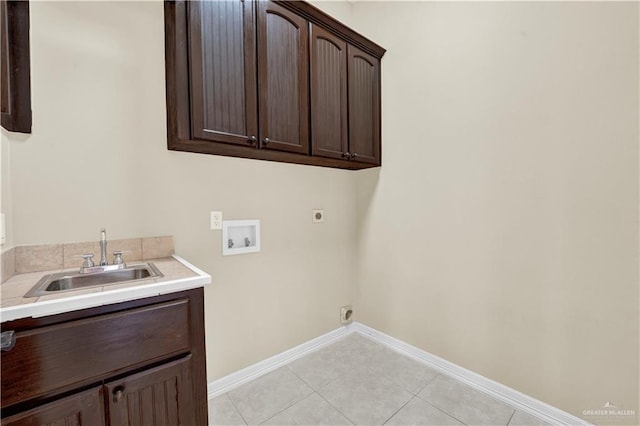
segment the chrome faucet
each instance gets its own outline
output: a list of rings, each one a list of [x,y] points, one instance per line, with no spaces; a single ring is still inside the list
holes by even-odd
[[[101,257],[99,265],[104,266],[108,265],[107,256],[107,248],[106,229],[102,227],[101,232],[100,247],[101,253]]]
[[[101,230],[101,237],[99,242],[101,253],[101,258],[99,263],[97,266],[93,261],[93,253],[82,254],[84,261],[80,269],[80,274],[86,274],[104,272],[113,270],[126,269],[127,266],[123,258],[123,251],[119,250],[113,252],[114,256],[114,260],[112,265],[109,265],[107,258],[107,246],[106,231],[103,227]]]

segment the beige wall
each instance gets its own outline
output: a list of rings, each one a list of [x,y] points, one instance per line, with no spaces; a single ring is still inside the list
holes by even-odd
[[[0,210],[5,216],[5,243],[2,248],[8,248],[13,245],[12,218],[11,176],[10,173],[10,144],[8,138],[10,137],[19,138],[17,134],[12,136],[3,128],[0,129],[0,140],[1,145],[0,152]],[[2,275],[2,271],[0,271],[0,276]]]
[[[88,240],[99,237],[99,228],[106,227],[110,239],[134,236],[175,235],[176,252],[211,274],[214,284],[205,290],[208,373],[210,381],[339,327],[339,307],[353,301],[355,218],[355,191],[353,175],[347,171],[167,151],[166,147],[163,7],[161,2],[33,2],[31,6],[32,58],[33,134],[27,138],[9,135],[13,197],[15,244],[22,244]],[[262,253],[221,257],[221,232],[209,230],[209,210],[222,210],[225,219],[262,219]],[[312,208],[325,208],[326,223],[312,224]],[[335,14],[341,5],[332,5]]]
[[[638,3],[446,3],[357,2],[352,10],[357,28],[389,50],[383,60],[383,169],[357,173],[357,319],[393,336],[575,414],[602,407],[607,401],[638,412],[638,92]]]

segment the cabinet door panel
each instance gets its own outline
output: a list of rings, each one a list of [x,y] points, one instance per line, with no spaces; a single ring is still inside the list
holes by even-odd
[[[260,122],[261,147],[304,154],[309,154],[308,127],[308,29],[306,20],[269,1],[258,2],[258,51]]]
[[[105,385],[108,403],[110,426],[161,425],[173,426],[194,424],[194,395],[191,377],[191,355],[182,359],[159,366]]]
[[[32,121],[30,75],[29,10],[29,1],[9,1],[1,0],[0,5],[0,101],[0,123],[5,129],[16,132],[31,133]]]
[[[0,1],[0,45],[1,49],[0,58],[0,110],[1,114],[11,114],[10,105],[9,76],[10,68],[9,47],[7,1]]]
[[[194,137],[214,141],[245,145],[249,144],[251,136],[257,137],[257,99],[256,78],[255,23],[254,4],[250,1],[232,0],[234,1],[190,1],[190,21],[192,97],[192,131]]]
[[[353,160],[367,163],[380,164],[380,104],[379,81],[379,61],[375,58],[350,45],[348,49],[349,62],[348,66],[349,84],[349,145]]]
[[[104,426],[104,410],[102,394],[102,387],[97,387],[35,408],[3,419],[1,425],[6,426]]]
[[[348,150],[347,131],[347,43],[327,31],[311,23],[310,49],[311,55],[310,61],[311,111],[311,143],[314,155],[332,158],[343,158]]]

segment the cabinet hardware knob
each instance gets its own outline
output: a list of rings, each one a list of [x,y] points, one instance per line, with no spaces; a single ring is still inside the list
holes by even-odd
[[[351,159],[355,160],[358,156],[358,154],[356,153],[354,153],[351,155]]]
[[[118,402],[123,399],[124,393],[124,387],[120,386],[119,386],[115,388],[113,392],[113,401],[117,403]]]
[[[256,138],[255,136],[251,136],[248,140],[247,142],[252,145],[256,142]]]
[[[264,138],[263,143],[265,145],[269,144],[270,143],[270,139],[268,138]]]
[[[349,159],[350,159],[351,156],[349,152],[346,152],[342,154],[342,158]]]
[[[12,331],[6,331],[1,333],[1,350],[4,351],[8,351],[12,349],[15,345],[16,341],[16,338],[15,331],[11,330]]]

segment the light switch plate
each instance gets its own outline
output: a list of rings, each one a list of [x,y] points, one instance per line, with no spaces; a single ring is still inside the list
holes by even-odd
[[[323,223],[324,221],[324,210],[322,209],[313,209],[313,223]]]
[[[211,211],[210,214],[210,229],[213,230],[218,230],[222,229],[222,212],[220,211]]]

